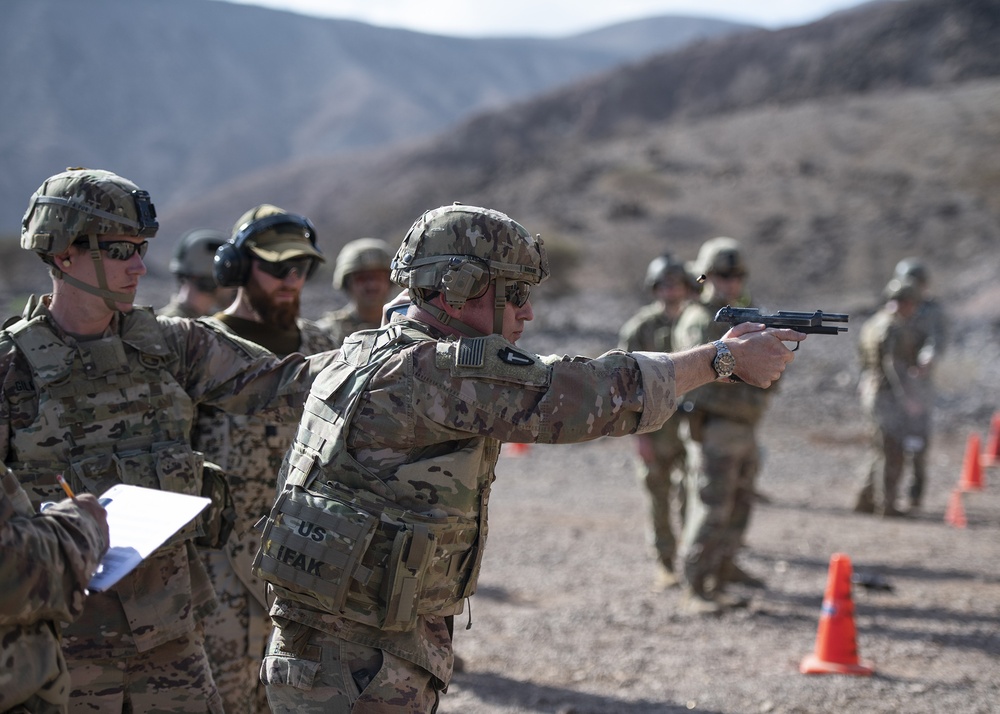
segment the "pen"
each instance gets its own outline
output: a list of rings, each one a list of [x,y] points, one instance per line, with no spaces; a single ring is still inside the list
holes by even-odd
[[[62,474],[57,474],[56,477],[57,480],[68,497],[75,500],[75,495],[71,488],[68,484],[64,478]]]

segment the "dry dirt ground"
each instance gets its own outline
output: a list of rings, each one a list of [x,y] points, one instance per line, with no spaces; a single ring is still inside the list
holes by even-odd
[[[525,455],[503,452],[490,505],[490,537],[478,593],[472,600],[470,630],[466,613],[456,619],[457,651],[466,661],[441,703],[444,714],[637,714],[649,712],[1000,712],[1000,495],[1000,470],[985,469],[986,489],[963,495],[967,527],[961,530],[943,522],[948,499],[960,479],[968,435],[977,428],[984,438],[990,424],[967,423],[939,411],[925,509],[915,518],[885,520],[854,514],[849,506],[866,456],[865,433],[852,382],[853,340],[815,337],[804,343],[760,431],[765,460],[758,487],[771,501],[757,506],[742,561],[749,570],[767,579],[768,590],[753,592],[749,608],[719,617],[700,618],[681,614],[678,591],[654,592],[654,560],[647,542],[647,496],[635,477],[636,462],[630,437],[563,446],[532,446]],[[799,674],[798,664],[814,647],[831,554],[848,554],[856,573],[881,577],[892,591],[853,588],[859,653],[876,669],[873,677]]]

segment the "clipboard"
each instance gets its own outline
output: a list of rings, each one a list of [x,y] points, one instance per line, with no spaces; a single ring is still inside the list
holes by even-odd
[[[99,497],[100,504],[107,510],[110,538],[110,547],[87,586],[89,590],[99,592],[107,590],[136,568],[140,563],[206,508],[212,502],[208,498],[118,483]]]

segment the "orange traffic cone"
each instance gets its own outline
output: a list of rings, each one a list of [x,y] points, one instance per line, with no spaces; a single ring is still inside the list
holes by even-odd
[[[518,443],[512,442],[507,445],[509,454],[513,456],[519,456],[527,454],[530,449],[530,444],[526,443]]]
[[[983,452],[981,464],[985,466],[991,466],[1000,464],[1000,411],[993,415],[985,451]]]
[[[983,489],[983,484],[982,469],[980,461],[980,437],[978,433],[974,432],[969,436],[959,487],[964,491],[979,491]]]
[[[967,524],[964,508],[962,501],[962,490],[958,487],[953,490],[947,506],[944,519],[945,523],[957,528],[965,528]]]
[[[835,673],[868,676],[872,675],[874,670],[870,664],[859,660],[856,643],[856,634],[853,603],[851,595],[851,563],[848,555],[836,553],[831,556],[828,579],[818,629],[814,652],[803,659],[799,668],[802,673],[810,674]]]

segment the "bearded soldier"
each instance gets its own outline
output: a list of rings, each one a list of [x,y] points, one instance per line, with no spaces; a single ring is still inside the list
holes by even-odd
[[[75,492],[100,494],[118,482],[194,495],[219,492],[202,455],[192,450],[189,437],[197,406],[204,404],[242,413],[271,408],[290,416],[301,405],[309,383],[329,359],[306,360],[299,354],[280,360],[267,351],[207,323],[180,318],[155,317],[149,309],[132,308],[137,286],[146,269],[142,256],[159,228],[150,195],[128,180],[108,171],[72,169],[47,179],[32,197],[22,223],[21,246],[37,253],[50,268],[52,293],[29,301],[22,316],[0,332],[0,458],[15,472],[35,505],[62,492],[56,476],[62,474]],[[110,590],[90,594],[77,621],[63,629],[63,647],[72,680],[71,711],[222,712],[203,646],[202,619],[215,604],[213,592],[194,546],[194,538],[215,536],[225,504],[217,501],[207,512],[214,517],[193,521]]]
[[[676,395],[718,377],[711,364],[717,348],[707,344],[680,354],[610,352],[599,358],[538,357],[515,346],[533,313],[529,292],[550,274],[543,242],[506,215],[494,210],[456,204],[427,212],[413,224],[392,260],[392,281],[409,290],[413,305],[383,328],[355,333],[346,341],[336,361],[314,383],[294,442],[279,473],[279,495],[264,530],[255,570],[271,583],[276,598],[270,612],[275,626],[261,673],[274,712],[432,712],[453,671],[452,620],[475,590],[487,532],[487,503],[502,442],[569,443],[658,429],[674,410]],[[802,333],[754,326],[735,327],[723,340],[735,357],[737,374],[752,385],[769,386],[793,357],[781,339],[802,340]]]
[[[270,625],[266,607],[264,583],[249,572],[260,537],[252,526],[268,513],[275,497],[274,477],[294,436],[296,424],[256,415],[228,414],[214,407],[201,408],[192,440],[194,448],[224,470],[232,492],[236,517],[234,531],[222,549],[203,549],[202,556],[221,606],[205,620],[206,646],[215,679],[227,712],[269,712],[259,672]],[[214,281],[238,291],[232,304],[209,320],[220,328],[252,341],[281,356],[296,352],[309,355],[335,348],[332,339],[314,323],[299,316],[300,297],[307,279],[324,258],[317,246],[315,229],[308,219],[266,203],[244,213],[236,223],[216,265]]]

